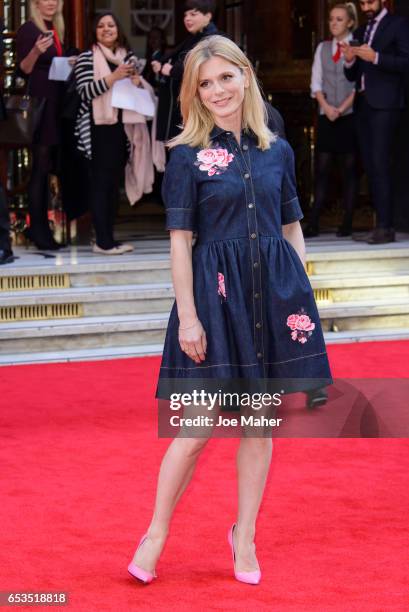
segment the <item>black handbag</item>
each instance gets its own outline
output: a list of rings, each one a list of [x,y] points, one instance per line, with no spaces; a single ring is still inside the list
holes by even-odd
[[[24,147],[28,147],[32,145],[35,134],[41,122],[46,103],[46,98],[38,98],[27,95],[15,94],[6,94],[4,97],[4,102],[6,113],[6,119],[0,123],[0,145],[7,145]]]

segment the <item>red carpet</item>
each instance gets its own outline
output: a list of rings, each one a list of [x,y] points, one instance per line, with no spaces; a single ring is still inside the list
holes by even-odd
[[[200,460],[196,476],[176,512],[169,541],[158,567],[159,580],[146,587],[132,581],[125,570],[150,516],[158,467],[168,440],[156,440],[156,406],[153,398],[159,358],[117,361],[0,368],[2,502],[0,508],[1,551],[0,556],[0,591],[68,591],[71,610],[198,610],[357,611],[407,611],[409,606],[408,574],[409,440],[284,440],[275,441],[274,460],[258,525],[257,546],[264,577],[258,588],[240,584],[233,579],[226,532],[234,518],[236,503],[234,460],[238,440],[212,440]],[[335,376],[408,377],[409,345],[408,341],[329,346]]]

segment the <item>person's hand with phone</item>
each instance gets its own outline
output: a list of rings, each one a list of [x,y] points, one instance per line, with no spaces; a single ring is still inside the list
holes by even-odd
[[[362,45],[355,49],[355,55],[364,61],[372,63],[374,63],[376,58],[376,51],[368,45],[366,44]]]
[[[42,33],[37,39],[34,48],[36,52],[39,56],[46,52],[48,48],[52,46],[54,43],[53,33],[52,32],[50,33]]]
[[[341,44],[341,49],[343,53],[345,61],[348,63],[350,63],[354,61],[356,57],[356,54],[357,46],[354,44],[350,44],[343,42]],[[355,42],[351,41],[351,43]]]
[[[132,77],[134,74],[134,66],[128,63],[122,63],[116,68],[114,72],[104,78],[108,86],[111,87],[115,82],[123,79]]]

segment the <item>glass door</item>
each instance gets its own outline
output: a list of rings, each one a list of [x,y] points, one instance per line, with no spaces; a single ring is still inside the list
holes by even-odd
[[[9,198],[12,223],[12,231],[17,235],[25,226],[26,200],[25,196],[30,169],[30,157],[28,149],[18,149],[4,146],[0,151],[0,178]],[[24,0],[0,0],[0,18],[4,23],[4,29],[3,33],[5,46],[4,55],[0,64],[2,68],[2,79],[5,96],[12,94],[24,87],[24,81],[15,77],[16,61],[15,39],[17,30],[28,18],[28,2]]]

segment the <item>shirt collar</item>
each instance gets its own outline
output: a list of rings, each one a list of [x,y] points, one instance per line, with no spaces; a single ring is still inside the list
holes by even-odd
[[[230,131],[222,128],[216,125],[215,125],[211,132],[210,133],[210,139],[214,139],[224,134],[227,136],[231,136],[233,133]],[[248,130],[242,129],[242,136],[246,136],[252,135],[252,134],[251,130]]]
[[[336,41],[338,40],[334,37],[333,36],[332,42],[332,46],[334,51],[336,51],[338,42],[348,42],[353,39],[353,35],[351,31],[342,41]]]
[[[231,132],[229,132],[226,130],[216,125],[215,125],[210,134],[211,139],[219,137],[222,134],[231,134]]]
[[[386,7],[381,11],[381,12],[374,20],[376,24],[379,24],[382,19],[387,15],[388,11]]]

